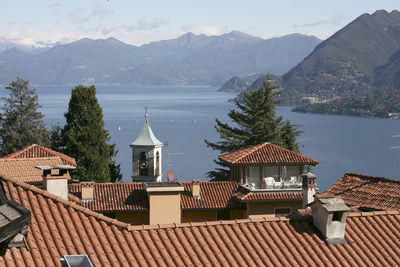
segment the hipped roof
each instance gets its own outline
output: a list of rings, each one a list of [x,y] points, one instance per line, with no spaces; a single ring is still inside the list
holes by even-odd
[[[246,148],[219,156],[220,159],[228,163],[233,164],[275,164],[279,165],[283,164],[290,165],[295,165],[299,164],[304,165],[314,165],[318,164],[318,161],[307,156],[302,155],[298,153],[278,146],[270,143],[261,144]]]

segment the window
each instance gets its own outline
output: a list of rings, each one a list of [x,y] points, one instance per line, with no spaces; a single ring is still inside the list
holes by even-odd
[[[296,183],[297,183],[297,178],[299,175],[299,167],[297,166],[283,166],[283,179],[286,181],[290,181]]]
[[[269,177],[273,177],[275,180],[275,182],[280,182],[279,167],[280,166],[264,166],[264,177],[262,178]]]
[[[139,175],[142,176],[148,176],[148,157],[147,153],[143,152],[141,152],[139,158]]]
[[[161,175],[160,170],[160,154],[157,150],[156,155],[156,176],[157,176]]]
[[[275,208],[275,217],[287,216],[288,215],[291,213],[291,208]]]

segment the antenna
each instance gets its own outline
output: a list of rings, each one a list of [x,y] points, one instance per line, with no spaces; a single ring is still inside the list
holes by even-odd
[[[399,174],[400,172],[400,160],[397,160],[397,170]],[[400,149],[400,146],[392,146],[394,147],[390,147],[390,149]],[[392,138],[395,138],[400,137],[400,135],[392,135]]]
[[[169,149],[169,145],[168,141],[165,141],[164,144],[166,148],[167,152],[166,153],[167,158],[166,159],[166,163],[165,165],[167,170],[168,176],[168,180],[171,181],[175,180],[174,179],[174,176],[172,170],[170,169],[171,163],[171,156],[178,155],[182,155],[185,153],[179,152],[175,153],[171,153]],[[171,180],[170,179],[171,177]]]

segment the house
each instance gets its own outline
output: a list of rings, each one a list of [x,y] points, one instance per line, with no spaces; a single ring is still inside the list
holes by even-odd
[[[25,182],[41,186],[43,182],[43,171],[34,166],[63,165],[67,165],[75,167],[77,166],[75,159],[64,154],[39,145],[33,144],[23,149],[0,158],[0,171],[9,177],[13,177]]]
[[[0,193],[9,201],[14,201],[31,211],[30,222],[20,247],[6,246],[0,257],[0,266],[60,266],[62,261],[67,260],[72,256],[86,257],[95,266],[276,266],[400,266],[400,210],[365,212],[349,212],[341,200],[328,195],[317,196],[312,209],[312,214],[293,218],[284,217],[217,221],[209,221],[193,223],[134,226],[112,219],[52,194],[37,187],[0,174],[1,180]]]
[[[15,152],[11,154],[5,156],[1,158],[0,159],[15,159],[19,158],[22,159],[35,158],[33,159],[48,158],[57,157],[61,159],[62,160],[62,164],[66,165],[70,165],[76,167],[77,165],[75,159],[62,153],[58,152],[42,146],[35,144],[31,144],[33,145],[28,146],[21,150]]]
[[[304,172],[306,166],[314,166],[318,164],[318,161],[311,158],[270,143],[263,143],[219,156],[219,159],[227,163],[230,167],[231,179],[243,185],[248,185],[253,189],[269,189],[300,188],[302,184],[301,180],[301,176]]]
[[[199,222],[207,220],[222,220],[271,217],[285,216],[314,201],[314,195],[316,191],[315,175],[308,173],[303,175],[303,188],[292,190],[267,190],[254,192],[234,181],[223,181],[215,182],[205,181],[150,183],[79,183],[69,185],[69,192],[78,198],[77,203],[84,207],[122,221],[132,224],[146,224]],[[157,220],[152,220],[154,214],[160,213],[173,216],[160,216]],[[157,198],[161,199],[157,203],[151,201]]]
[[[346,203],[350,207],[364,211],[385,210],[394,208],[396,209],[400,209],[400,180],[397,180],[381,177],[372,176],[355,173],[347,173],[331,186],[326,192],[334,194],[334,195],[342,198]]]

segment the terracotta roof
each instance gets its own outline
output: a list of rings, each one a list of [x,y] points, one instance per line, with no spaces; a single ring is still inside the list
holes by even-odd
[[[263,192],[261,191],[257,192],[255,191],[251,191],[241,186],[237,193],[234,194],[234,197],[239,200],[243,202],[265,201],[272,201],[293,200],[302,200],[303,195],[301,190],[297,192],[289,192],[291,191],[285,192]]]
[[[75,159],[71,157],[61,153],[42,146],[35,144],[33,144],[21,150],[15,152],[11,154],[5,156],[2,158],[43,158],[54,157],[58,157],[62,159],[63,164],[75,166],[76,167],[77,165]]]
[[[28,182],[42,181],[43,170],[38,169],[34,166],[47,165],[59,165],[63,164],[61,158],[57,157],[43,157],[41,158],[0,158],[0,172],[8,176],[8,177],[12,177],[17,179],[21,181]]]
[[[98,212],[131,211],[137,212],[144,211],[148,211],[149,204],[146,191],[143,183],[94,183],[94,195],[93,200],[86,201],[86,200],[81,201],[82,206]],[[181,205],[182,209],[217,209],[241,207],[241,204],[234,200],[232,197],[239,187],[238,183],[229,181],[216,182],[200,181],[200,199],[194,199],[191,193],[191,182],[179,182],[184,185],[184,190],[181,194]],[[81,184],[71,184],[69,187],[70,193],[79,196],[81,191]]]
[[[278,218],[270,218],[163,225],[131,226],[106,217],[50,194],[31,185],[9,178],[4,178],[3,185],[7,197],[21,204],[32,211],[32,220],[26,239],[27,248],[15,248],[7,249],[4,255],[0,256],[0,266],[60,266],[59,259],[65,255],[75,254],[87,254],[94,266],[233,266],[237,265],[244,266],[400,266],[400,214],[399,210],[387,211],[350,213],[347,218],[346,232],[345,237],[347,244],[327,245],[316,232],[309,217],[302,217],[298,219]]]
[[[387,178],[366,175],[354,173],[347,173],[328,189],[327,192],[334,194],[335,196],[339,196],[345,201],[347,205],[363,208],[367,208],[379,210],[383,210],[391,208],[395,208],[400,209],[400,180],[396,180]]]
[[[289,150],[275,145],[270,143],[264,143],[229,153],[219,156],[220,159],[226,162],[233,164],[280,164],[291,165],[298,164],[315,165],[319,162],[311,158]]]

